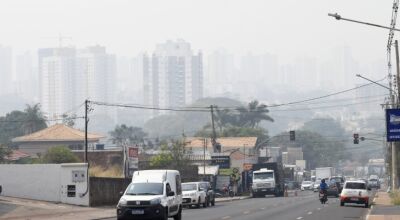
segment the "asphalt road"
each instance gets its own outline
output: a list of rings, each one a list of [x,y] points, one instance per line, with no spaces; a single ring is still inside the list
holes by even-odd
[[[302,219],[313,220],[336,220],[363,219],[369,210],[360,206],[352,206],[340,207],[339,199],[330,197],[327,204],[323,205],[319,202],[317,193],[309,192],[302,192],[296,197],[272,197],[249,199],[230,202],[217,203],[215,207],[195,209],[184,209],[183,214],[183,219],[198,220],[266,220],[264,219],[273,220],[298,220]]]

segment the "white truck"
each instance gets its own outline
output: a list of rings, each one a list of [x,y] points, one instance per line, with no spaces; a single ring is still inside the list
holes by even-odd
[[[274,162],[267,163],[254,165],[252,166],[257,170],[253,171],[252,184],[251,191],[252,197],[263,197],[267,195],[283,196],[284,192],[283,169],[282,164]],[[257,168],[261,168],[258,171]]]
[[[318,167],[320,168],[316,168],[316,178],[317,180],[328,179],[332,176],[334,175],[334,168],[332,167]]]

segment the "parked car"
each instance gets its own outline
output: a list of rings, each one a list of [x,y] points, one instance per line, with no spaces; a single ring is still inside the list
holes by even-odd
[[[367,184],[363,181],[346,181],[342,192],[340,196],[340,205],[343,206],[347,203],[364,204],[365,208],[369,208],[369,188],[367,188]]]
[[[128,219],[159,219],[166,220],[172,216],[175,220],[181,220],[182,216],[182,195],[180,175],[179,171],[173,170],[143,170],[133,172],[132,182],[128,186],[125,192],[121,192],[121,197],[117,206],[117,220]]]
[[[302,191],[307,190],[313,190],[313,182],[311,181],[303,181],[301,184],[301,189]]]
[[[183,205],[191,207],[189,206],[195,205],[198,209],[202,204],[204,208],[205,207],[207,206],[207,193],[203,190],[201,188],[201,183],[199,182],[190,182],[186,183],[182,183],[183,199]]]
[[[328,196],[330,196],[339,197],[340,191],[339,193],[340,183],[334,181],[330,182],[330,181],[326,184],[328,184],[327,195]]]
[[[214,191],[211,186],[210,182],[200,182],[200,190],[202,190],[206,192],[207,198],[206,196],[207,206],[213,205],[212,206],[216,205],[215,204],[215,195]]]

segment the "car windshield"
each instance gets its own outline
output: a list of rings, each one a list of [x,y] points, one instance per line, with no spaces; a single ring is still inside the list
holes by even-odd
[[[197,184],[182,184],[182,191],[190,191],[197,190]]]
[[[304,185],[311,184],[311,181],[303,181],[302,184]]]
[[[375,179],[370,179],[369,182],[377,182],[379,180]]]
[[[126,195],[162,195],[163,193],[163,183],[149,183],[145,182],[147,183],[131,183],[128,187],[127,192],[126,190]]]
[[[273,173],[271,172],[266,172],[262,173],[254,173],[254,179],[264,179],[262,180],[268,179],[272,179],[273,177]]]
[[[347,184],[346,182],[345,188],[348,189],[366,189],[365,183],[352,182],[348,182]]]
[[[331,183],[333,181],[338,182],[342,182],[343,179],[340,177],[332,177],[331,179]]]

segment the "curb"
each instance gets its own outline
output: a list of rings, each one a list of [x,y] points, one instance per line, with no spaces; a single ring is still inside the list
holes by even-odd
[[[240,200],[250,199],[252,197],[248,196],[245,196],[247,197],[239,198],[235,198],[229,199],[218,201],[216,201],[216,203],[220,203],[229,202]]]

